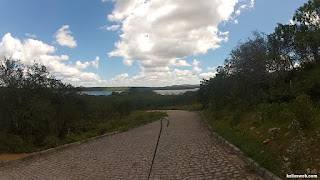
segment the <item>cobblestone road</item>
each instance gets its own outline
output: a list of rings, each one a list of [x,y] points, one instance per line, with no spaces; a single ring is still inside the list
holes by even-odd
[[[102,138],[58,151],[51,154],[38,157],[13,165],[8,165],[0,168],[0,179],[6,180],[25,179],[113,179],[147,179],[160,127],[159,120],[150,124],[136,128],[130,131]],[[245,165],[237,156],[230,154],[217,143],[214,139],[210,138],[208,130],[204,126],[199,113],[182,111],[168,111],[170,122],[169,128],[164,126],[150,179],[256,179],[260,179],[258,176],[249,172]]]

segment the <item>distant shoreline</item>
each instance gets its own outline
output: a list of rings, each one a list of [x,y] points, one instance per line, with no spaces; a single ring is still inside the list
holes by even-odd
[[[79,87],[79,90],[82,91],[120,91],[124,92],[125,91],[129,91],[131,89],[142,89],[159,90],[182,90],[191,89],[195,89],[200,87],[200,85],[172,85],[174,86],[156,87]]]

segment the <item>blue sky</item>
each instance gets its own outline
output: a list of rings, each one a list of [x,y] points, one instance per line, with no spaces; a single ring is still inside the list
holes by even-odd
[[[197,84],[203,78],[214,76],[214,67],[221,66],[233,47],[250,36],[255,30],[271,34],[278,23],[288,23],[296,9],[304,4],[308,0],[231,0],[227,1],[215,0],[201,0],[197,1],[189,0],[152,0],[145,2],[141,0],[89,0],[71,1],[59,0],[51,1],[29,0],[0,0],[0,56],[11,56],[27,64],[37,61],[47,66],[51,72],[64,81],[75,85],[92,86],[163,86],[177,84]]]

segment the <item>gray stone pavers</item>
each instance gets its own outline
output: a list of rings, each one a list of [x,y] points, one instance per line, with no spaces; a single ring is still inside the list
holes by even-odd
[[[230,151],[220,146],[216,139],[210,138],[210,131],[205,127],[199,114],[195,112],[177,111],[168,111],[170,122],[169,128],[164,127],[159,144],[158,150],[151,176],[154,179],[229,179],[261,179],[259,176],[251,172],[244,162],[237,156],[230,153]]]
[[[147,125],[139,127],[129,131],[104,137],[46,154],[0,167],[0,180],[31,179],[121,179],[147,179],[160,127],[160,120]],[[168,111],[170,122],[169,128],[164,125],[150,179],[258,179],[262,179],[256,174],[252,173],[241,159],[219,144],[216,139],[210,137],[210,131],[204,126],[200,115],[196,112],[178,111]]]

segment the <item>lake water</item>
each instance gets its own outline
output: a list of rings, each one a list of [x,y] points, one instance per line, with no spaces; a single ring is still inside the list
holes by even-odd
[[[154,92],[155,92],[162,95],[177,95],[182,94],[188,91],[196,91],[200,88],[197,88],[193,89],[189,89],[173,90],[154,90]]]
[[[89,95],[102,96],[107,96],[111,95],[113,91],[82,91],[81,93]],[[114,91],[120,93],[123,91]]]
[[[177,95],[182,94],[188,91],[196,91],[200,88],[196,88],[194,89],[189,89],[173,90],[154,90],[154,92],[158,93],[156,94],[165,95]],[[111,95],[113,91],[82,91],[81,93],[89,95],[102,96],[107,96]],[[120,93],[123,91],[114,91]]]

